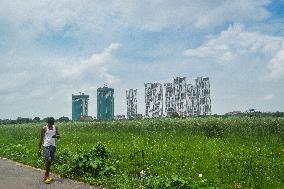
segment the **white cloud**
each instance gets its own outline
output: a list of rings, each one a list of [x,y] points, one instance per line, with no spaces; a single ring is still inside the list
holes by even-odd
[[[19,116],[23,116],[32,117],[36,116],[45,117],[49,115],[60,116],[70,116],[71,106],[71,95],[80,91],[91,95],[90,104],[90,112],[94,112],[95,106],[94,97],[96,94],[96,89],[106,83],[111,86],[119,84],[120,80],[118,77],[112,74],[113,67],[116,66],[117,59],[114,54],[121,44],[113,43],[100,52],[94,53],[88,58],[84,59],[71,57],[62,57],[58,58],[42,54],[27,54],[24,56],[16,52],[11,54],[8,58],[4,53],[0,55],[2,61],[1,66],[0,83],[1,81],[0,92],[1,101],[0,104],[0,118],[15,118]],[[3,111],[8,108],[10,112]]]
[[[25,71],[19,71],[21,72],[5,73],[1,73],[0,78],[0,84],[1,82],[0,89],[0,94],[3,93],[8,93],[14,90],[18,90],[16,89],[20,86],[24,86],[29,82],[31,81],[31,76]]]
[[[262,100],[268,101],[273,99],[274,97],[274,95],[272,94],[268,94],[262,98],[264,99]]]
[[[221,0],[215,1],[207,0],[199,1],[193,0],[181,1],[165,0],[161,1],[157,0],[156,1],[150,0],[143,1],[137,0],[129,0],[125,1],[114,1],[114,4],[117,9],[122,22],[130,25],[149,30],[159,30],[165,28],[178,26],[182,25],[187,26],[193,25],[197,28],[203,28],[219,26],[227,22],[235,22],[244,23],[264,20],[270,16],[269,12],[264,8],[272,1],[268,0],[251,0],[231,1]]]
[[[66,65],[66,63],[61,65],[62,69],[58,69],[61,71],[63,77],[70,77],[72,78],[81,76],[85,73],[88,72],[88,74],[94,74],[98,75],[106,81],[107,83],[112,84],[118,82],[120,80],[109,73],[108,72],[107,66],[109,66],[117,61],[113,58],[113,54],[115,50],[117,50],[120,46],[121,45],[116,43],[112,43],[109,47],[105,48],[101,53],[95,53],[89,58],[88,59],[78,60],[78,64],[76,61],[71,67],[70,65]]]
[[[117,77],[116,77],[109,73],[105,67],[102,67],[99,71],[99,75],[105,82],[105,84],[111,85],[116,84],[120,82],[120,79]]]
[[[201,60],[209,60],[212,62],[217,62],[222,64],[235,63],[264,63],[272,72],[267,76],[276,78],[284,75],[284,65],[283,61],[284,43],[284,38],[266,35],[256,32],[247,32],[240,24],[235,24],[224,31],[219,35],[211,38],[202,45],[194,49],[189,49],[184,52],[185,55],[192,58],[198,58]]]
[[[31,92],[31,96],[34,97],[42,96],[47,92],[45,90],[41,89],[33,89]]]
[[[277,53],[270,61],[269,63],[269,67],[271,70],[270,78],[277,78],[284,75],[284,41],[282,44],[282,49],[279,51]]]
[[[83,0],[79,1],[67,0],[54,1],[50,0],[41,1],[31,0],[0,0],[0,29],[2,42],[0,46],[1,72],[0,78],[1,84],[0,88],[1,104],[0,117],[8,117],[31,115],[31,112],[43,112],[38,115],[66,115],[71,109],[71,94],[80,91],[95,96],[97,87],[106,82],[113,87],[122,91],[116,105],[120,103],[119,108],[123,110],[124,90],[131,82],[133,87],[141,84],[141,97],[143,93],[143,82],[145,78],[150,81],[169,77],[173,74],[188,73],[179,62],[182,58],[172,53],[175,46],[171,42],[169,46],[158,44],[157,49],[163,48],[172,56],[172,60],[158,60],[154,63],[136,59],[124,68],[125,62],[116,65],[117,58],[115,54],[120,45],[113,43],[101,51],[93,50],[112,41],[118,41],[124,44],[133,38],[125,39],[128,34],[149,39],[147,32],[140,30],[153,31],[162,31],[169,28],[183,28],[199,35],[197,28],[202,29],[213,28],[217,26],[221,26],[225,23],[241,23],[245,25],[248,23],[265,20],[270,14],[264,9],[270,1],[266,0],[238,0],[234,1],[220,0],[213,1],[209,0],[198,1],[194,0],[183,0],[179,1],[171,0],[125,0],[121,1],[111,0]],[[200,47],[186,52],[188,56],[200,58],[210,57],[215,62],[233,62],[254,60],[253,56],[266,61],[271,72],[270,77],[277,78],[283,76],[283,46],[281,37],[273,37],[253,32],[247,32],[241,27],[236,25],[218,36],[212,37]],[[176,31],[170,36],[158,36],[164,38],[176,39],[178,45],[182,39],[178,36],[173,36],[179,33],[178,29],[172,29]],[[148,42],[136,49],[153,53],[152,57],[159,57],[147,46]],[[75,40],[76,45],[69,47],[65,40],[60,40],[67,36]],[[128,51],[126,46],[123,50],[127,58],[132,56]],[[197,74],[193,68],[190,74]],[[10,109],[11,114],[6,113],[6,109]],[[157,76],[156,69],[161,71]],[[96,109],[94,104],[90,109]],[[125,34],[120,31],[130,32]],[[120,82],[122,78],[125,82]],[[6,106],[2,106],[5,101]],[[203,70],[197,73],[203,73]]]
[[[198,28],[203,28],[221,25],[227,22],[240,23],[244,23],[264,20],[270,16],[270,13],[264,8],[272,1],[268,0],[257,0],[259,1],[251,0],[235,0],[231,1],[223,1],[217,6],[213,8],[211,8],[199,15],[196,22],[195,21],[195,26]]]
[[[201,1],[191,0],[176,1],[172,0],[155,1],[151,0],[127,0],[121,1],[105,0],[107,1],[91,0],[73,1],[69,0],[53,1],[52,0],[40,1],[2,0],[0,3],[0,17],[9,22],[15,27],[15,32],[18,29],[25,33],[30,33],[39,34],[44,32],[48,29],[56,32],[62,30],[67,25],[72,25],[82,30],[90,32],[98,32],[102,33],[108,30],[118,29],[122,27],[135,27],[147,30],[160,30],[171,27],[180,26],[194,26],[198,28],[203,28],[219,26],[227,22],[234,22],[244,23],[264,20],[269,17],[269,13],[265,8],[270,2],[270,0],[250,0],[232,1],[220,0],[216,1],[206,0]]]

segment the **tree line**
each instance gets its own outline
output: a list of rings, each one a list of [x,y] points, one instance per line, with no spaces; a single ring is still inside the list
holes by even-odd
[[[17,117],[19,118],[12,120],[14,119],[0,119],[0,124],[13,124],[30,123],[37,123],[41,122],[46,123],[48,118],[48,117],[42,119],[39,117],[34,117],[33,119],[31,118],[27,118]],[[63,116],[64,117],[61,117],[55,120],[58,122],[66,122],[71,120],[67,117]]]
[[[207,115],[191,116],[194,117],[205,117],[203,118],[210,117],[218,117],[222,118],[231,117],[284,117],[284,112],[276,111],[278,112],[242,112],[233,114],[229,113],[227,113],[223,115],[214,114],[212,115]],[[46,123],[48,117],[42,119],[39,117],[30,118],[26,118],[18,117],[18,118],[14,120],[10,119],[0,119],[0,124],[12,124],[31,123],[40,123],[38,122]],[[73,121],[68,118],[64,116],[57,119],[56,118],[56,122],[64,122]],[[182,117],[177,114],[173,114],[168,118],[184,118],[186,117]],[[83,120],[77,120],[80,121],[85,121]],[[94,119],[93,121],[98,121]]]

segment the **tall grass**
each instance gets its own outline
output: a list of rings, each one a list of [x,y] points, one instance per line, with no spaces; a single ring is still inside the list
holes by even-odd
[[[233,118],[202,118],[180,119],[156,119],[125,121],[95,122],[75,122],[59,123],[58,125],[62,138],[58,141],[57,160],[53,168],[54,172],[73,178],[94,184],[98,184],[112,188],[207,188],[211,187],[226,188],[284,188],[284,118],[265,118],[247,117]],[[37,152],[40,124],[20,124],[18,125],[0,125],[0,155],[38,167],[44,168],[43,159],[37,157]],[[98,144],[103,144],[101,150],[108,152],[109,156],[100,157],[91,155],[98,152]],[[75,168],[81,170],[80,174],[76,174]]]

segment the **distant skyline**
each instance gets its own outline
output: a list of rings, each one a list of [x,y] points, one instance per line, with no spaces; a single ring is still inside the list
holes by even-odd
[[[50,116],[57,118],[64,116],[72,117],[72,95],[81,92],[90,95],[89,106],[89,116],[96,116],[96,89],[106,84],[114,89],[115,115],[120,114],[126,115],[126,90],[132,88],[137,90],[137,103],[138,113],[145,114],[144,92],[144,83],[153,82],[167,83],[173,81],[173,77],[186,77],[189,83],[194,83],[194,78],[199,77],[210,77],[212,108],[212,114],[222,114],[236,110],[244,111],[251,108],[262,111],[284,111],[284,0],[205,0],[201,1],[191,0],[166,0],[162,1],[154,0],[103,0],[84,0],[78,1],[64,0],[54,1],[48,0],[44,1],[30,0],[26,1],[16,0],[0,0],[0,119],[15,119],[19,117],[28,117],[32,118],[38,116],[42,118]]]

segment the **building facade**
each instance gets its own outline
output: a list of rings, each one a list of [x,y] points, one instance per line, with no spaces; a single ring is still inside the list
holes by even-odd
[[[187,114],[187,107],[186,94],[187,90],[186,79],[185,77],[176,77],[175,79],[174,77],[173,88],[174,92],[175,106],[175,111],[181,116],[186,116]]]
[[[97,89],[97,119],[102,120],[110,120],[114,119],[114,90],[113,88],[103,87]]]
[[[165,113],[166,115],[170,115],[174,113],[175,111],[175,99],[174,92],[173,83],[166,83],[164,84],[165,98]]]
[[[181,116],[186,116],[207,115],[211,115],[211,109],[210,86],[209,77],[197,77],[195,80],[195,85],[189,84],[186,83],[186,77],[175,77],[173,83],[164,83],[165,91],[165,111],[167,116],[170,116],[174,112],[178,113]]]
[[[126,94],[127,108],[127,118],[129,119],[136,118],[137,114],[137,89],[128,89],[130,90],[126,90]]]
[[[72,120],[79,120],[83,118],[88,116],[88,107],[89,95],[85,95],[84,93],[77,95],[73,95],[72,93]]]
[[[207,77],[198,77],[195,79],[196,85],[196,102],[197,110],[196,115],[210,115],[211,113],[211,104],[210,89],[210,85],[209,78]]]
[[[163,85],[159,83],[146,83],[145,86],[145,117],[159,117],[163,116]]]
[[[191,116],[196,114],[197,109],[196,106],[196,88],[195,86],[191,84],[187,84],[187,88],[186,91],[187,89],[186,96],[187,116]]]

